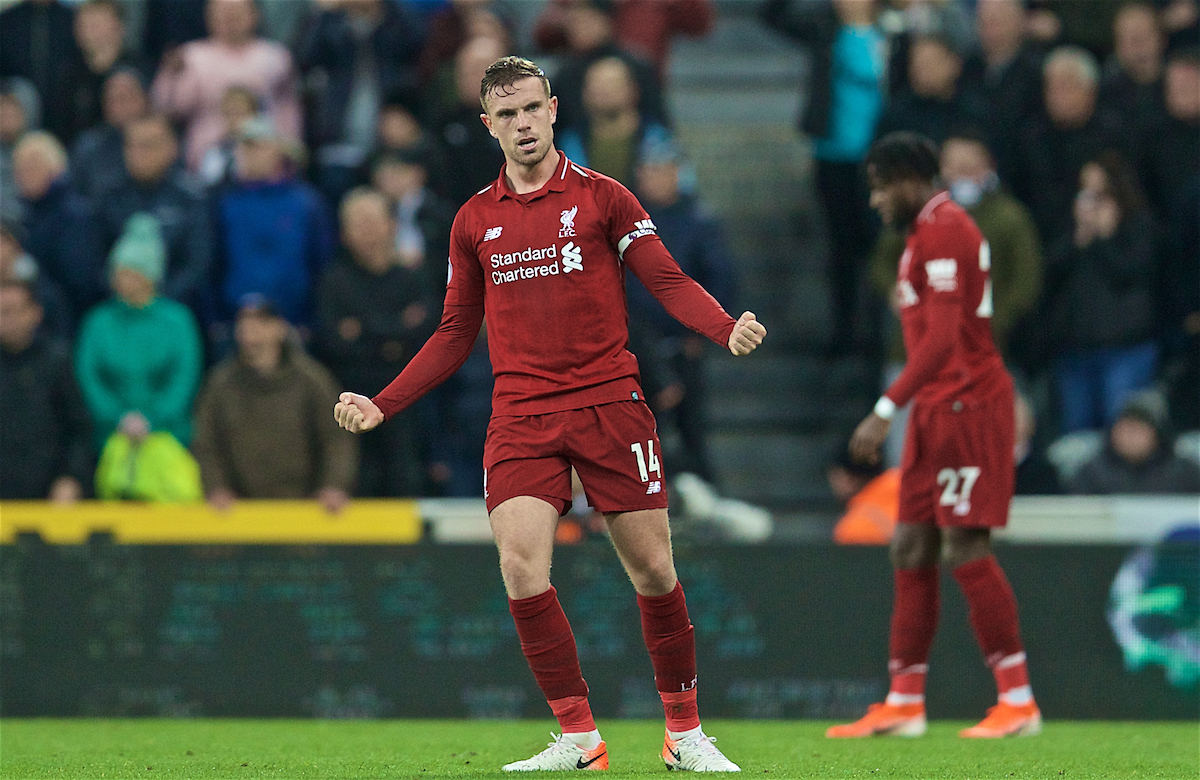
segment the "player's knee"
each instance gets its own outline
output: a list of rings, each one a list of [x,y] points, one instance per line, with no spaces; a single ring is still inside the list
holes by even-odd
[[[972,561],[984,558],[991,554],[990,533],[985,529],[955,529],[947,533],[943,550],[943,556],[947,567],[953,569]]]
[[[629,575],[638,593],[645,595],[662,595],[670,592],[674,589],[677,578],[672,559],[668,555],[660,558],[649,559],[635,566],[630,567]]]
[[[514,599],[527,598],[538,595],[549,588],[549,574],[548,567],[540,564],[534,557],[523,554],[518,550],[500,550],[500,565],[502,576],[509,596]]]
[[[926,533],[913,533],[904,531],[904,526],[899,526],[890,545],[890,558],[894,568],[901,570],[919,568],[925,568],[937,565],[939,553],[939,545],[936,537]]]

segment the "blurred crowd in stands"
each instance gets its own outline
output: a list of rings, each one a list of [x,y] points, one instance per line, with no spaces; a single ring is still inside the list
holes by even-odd
[[[617,178],[639,195],[677,261],[732,311],[742,307],[720,222],[700,204],[694,172],[677,139],[664,94],[672,40],[711,32],[721,5],[710,0],[537,0],[465,0],[17,0],[0,10],[0,498],[199,500],[226,508],[239,498],[317,497],[334,512],[352,496],[478,496],[492,381],[485,332],[459,374],[381,431],[358,439],[337,429],[330,410],[341,388],[374,395],[395,376],[438,325],[445,286],[449,231],[457,208],[496,177],[504,157],[479,119],[478,85],[486,65],[509,53],[545,60],[560,104],[556,140],[571,159]],[[1196,0],[755,0],[764,23],[807,46],[812,64],[801,127],[815,158],[815,188],[828,216],[837,355],[865,355],[894,370],[904,359],[887,307],[903,237],[880,229],[868,206],[861,161],[873,139],[890,130],[918,130],[943,145],[943,176],[954,198],[973,214],[991,244],[996,336],[1006,358],[1059,433],[1111,428],[1111,441],[1096,457],[1131,474],[1127,482],[1081,469],[1080,486],[1048,485],[1038,491],[1111,489],[1114,485],[1200,492],[1200,476],[1171,461],[1171,431],[1200,428],[1200,9]],[[675,468],[714,481],[704,443],[703,341],[676,324],[632,278],[629,287],[631,340],[654,411],[678,431]],[[1120,447],[1128,419],[1149,421],[1153,447]],[[1136,394],[1158,390],[1157,406]]]

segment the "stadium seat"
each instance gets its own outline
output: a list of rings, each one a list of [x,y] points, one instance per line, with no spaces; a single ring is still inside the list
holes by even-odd
[[[1174,449],[1175,453],[1178,457],[1188,459],[1200,464],[1200,430],[1195,430],[1182,433],[1176,438]]]
[[[1097,455],[1104,447],[1105,432],[1100,430],[1087,430],[1066,434],[1055,441],[1047,448],[1047,457],[1057,472],[1061,483],[1069,483],[1082,466]]]

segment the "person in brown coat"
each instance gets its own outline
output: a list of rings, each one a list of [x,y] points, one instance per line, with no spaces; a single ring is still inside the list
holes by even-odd
[[[199,463],[206,497],[211,506],[225,511],[237,499],[318,498],[327,510],[335,513],[345,506],[358,472],[358,443],[352,435],[341,430],[326,408],[325,398],[336,396],[339,389],[330,373],[289,339],[289,326],[268,299],[250,294],[242,302],[236,325],[237,354],[212,368],[197,404],[193,451]]]

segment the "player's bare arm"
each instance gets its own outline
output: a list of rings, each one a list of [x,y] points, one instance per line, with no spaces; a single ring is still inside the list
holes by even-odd
[[[766,328],[756,318],[752,312],[746,311],[739,318],[729,337],[728,346],[732,354],[736,356],[742,356],[750,354],[761,344],[766,334]]]
[[[384,414],[369,397],[351,392],[345,392],[340,395],[338,403],[334,406],[334,416],[340,426],[353,433],[362,433],[373,429],[384,421]]]

